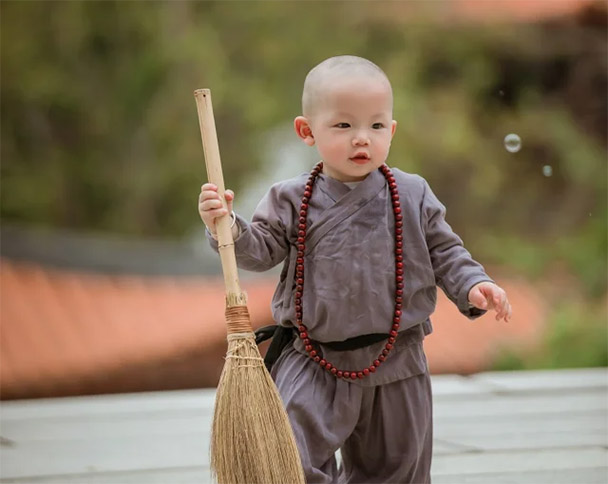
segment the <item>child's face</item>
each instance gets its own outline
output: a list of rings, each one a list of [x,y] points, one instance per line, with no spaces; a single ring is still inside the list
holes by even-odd
[[[316,145],[324,164],[323,170],[325,174],[341,181],[356,181],[364,179],[369,173],[378,168],[387,160],[392,137],[395,131],[396,123],[392,118],[392,97],[390,87],[387,83],[377,79],[363,77],[361,78],[337,79],[331,87],[324,88],[313,115],[307,118],[301,117],[295,118],[296,130],[308,145]],[[306,127],[302,130],[302,124],[309,126],[309,135],[305,137]],[[299,118],[301,124],[298,130],[298,123]]]

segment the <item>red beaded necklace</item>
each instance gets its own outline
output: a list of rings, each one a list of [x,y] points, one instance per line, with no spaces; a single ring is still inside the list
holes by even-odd
[[[403,222],[397,186],[395,179],[387,165],[383,164],[379,169],[386,178],[391,195],[395,222],[395,258],[396,276],[395,307],[391,330],[386,344],[380,355],[367,367],[360,371],[346,371],[337,369],[334,365],[319,356],[308,336],[308,330],[302,321],[302,301],[304,277],[304,255],[307,226],[306,222],[309,202],[312,194],[314,183],[324,164],[320,161],[311,172],[306,184],[300,207],[298,228],[296,269],[295,278],[296,285],[295,300],[296,320],[300,338],[301,338],[310,357],[323,368],[339,378],[350,379],[361,379],[373,372],[382,364],[393,347],[398,335],[401,313],[404,281],[403,260],[403,239],[402,232]]]

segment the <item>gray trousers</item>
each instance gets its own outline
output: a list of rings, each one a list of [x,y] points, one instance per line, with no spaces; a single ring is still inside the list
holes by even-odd
[[[387,384],[375,386],[363,386],[337,379],[291,346],[283,351],[271,371],[287,411],[294,432],[308,484],[319,483],[416,483],[429,484],[432,452],[432,394],[428,371]],[[337,449],[341,449],[342,465],[338,468],[335,456]]]

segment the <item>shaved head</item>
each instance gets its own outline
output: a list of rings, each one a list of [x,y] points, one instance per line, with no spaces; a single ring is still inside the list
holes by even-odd
[[[382,69],[372,62],[361,57],[346,55],[328,58],[313,68],[308,74],[305,80],[302,98],[302,109],[303,115],[307,117],[313,115],[324,94],[332,84],[331,81],[335,81],[346,78],[362,77],[372,79],[376,79],[380,82],[385,83],[390,90],[392,99],[392,89],[388,78]]]

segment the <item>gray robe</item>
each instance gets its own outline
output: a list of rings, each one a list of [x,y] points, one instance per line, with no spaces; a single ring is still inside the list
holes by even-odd
[[[429,318],[435,308],[437,284],[465,315],[472,319],[485,312],[470,307],[467,298],[470,288],[477,283],[490,280],[479,263],[474,261],[444,219],[445,210],[423,178],[393,169],[400,196],[403,219],[404,286],[400,332],[392,351],[376,372],[361,380],[339,380],[309,358],[299,338],[284,350],[271,370],[292,425],[308,483],[429,483],[432,452],[432,399],[429,372],[421,340],[433,330]],[[325,359],[341,370],[358,371],[369,366],[382,351],[385,341],[357,350],[342,352],[333,351],[323,344],[372,333],[389,333],[393,322],[395,284],[394,219],[387,182],[380,171],[375,171],[353,189],[334,179],[321,175],[316,179],[308,211],[303,300],[303,320],[312,339],[318,341]],[[240,234],[235,243],[238,266],[253,271],[264,271],[282,262],[283,270],[271,305],[276,323],[286,326],[295,325],[294,297],[298,214],[307,174],[298,177],[273,185],[256,209],[251,224],[237,216]],[[343,463],[339,470],[334,453],[342,450]],[[212,246],[217,249],[217,243],[210,237]]]
[[[319,342],[341,341],[357,336],[373,333],[388,333],[393,322],[395,284],[394,219],[388,186],[382,172],[376,170],[352,190],[341,182],[321,174],[315,182],[308,211],[303,300],[303,320],[312,339]],[[490,280],[481,265],[474,260],[445,220],[445,209],[422,177],[392,169],[399,190],[403,219],[404,288],[400,332],[394,348],[375,374],[351,383],[366,386],[385,384],[420,373],[427,366],[421,345],[413,345],[433,330],[429,319],[436,306],[436,286],[440,286],[464,315],[472,319],[485,312],[469,306],[467,298],[470,288],[477,283]],[[273,185],[257,207],[251,223],[236,215],[241,234],[234,242],[238,266],[246,270],[265,271],[283,262],[283,270],[272,301],[272,314],[277,323],[286,326],[295,325],[294,283],[298,213],[308,173]],[[324,358],[340,369],[360,371],[371,364],[381,352],[385,341],[361,349],[347,352],[333,351],[321,344]],[[294,345],[298,351],[305,353],[301,341],[297,340]],[[217,251],[217,242],[210,237],[211,244]]]

